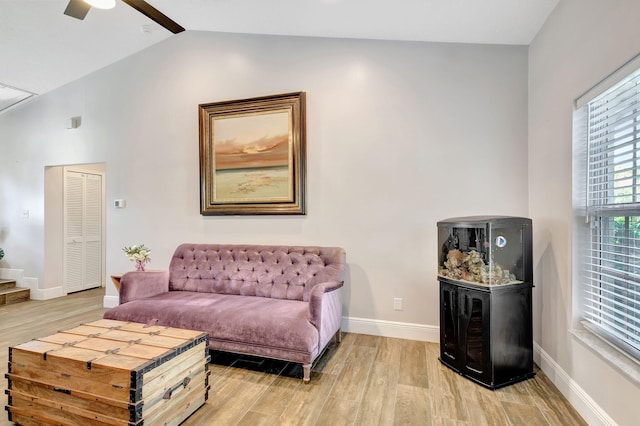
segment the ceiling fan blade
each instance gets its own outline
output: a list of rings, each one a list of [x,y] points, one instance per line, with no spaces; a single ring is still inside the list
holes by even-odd
[[[175,34],[186,30],[181,26],[158,10],[150,4],[143,0],[124,0],[122,1],[137,10],[168,30]]]
[[[70,0],[64,12],[64,14],[80,20],[84,19],[91,7],[90,5],[86,3],[82,0]]]

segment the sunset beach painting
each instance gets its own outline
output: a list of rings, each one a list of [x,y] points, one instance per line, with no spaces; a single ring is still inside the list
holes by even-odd
[[[200,174],[200,211],[202,215],[305,215],[306,141],[305,92],[294,92],[252,98],[199,104]]]
[[[289,110],[281,110],[262,114],[222,117],[213,120],[214,171],[214,200],[220,203],[291,201],[293,196],[291,181],[291,119]]]

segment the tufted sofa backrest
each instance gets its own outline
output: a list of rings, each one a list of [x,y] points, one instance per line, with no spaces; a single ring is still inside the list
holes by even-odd
[[[179,291],[191,291],[256,296],[295,300],[309,300],[311,289],[317,284],[329,281],[344,281],[346,256],[343,248],[333,247],[269,246],[255,245],[181,244],[176,250],[170,263],[170,290]]]

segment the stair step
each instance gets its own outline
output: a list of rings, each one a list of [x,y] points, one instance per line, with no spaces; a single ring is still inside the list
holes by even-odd
[[[16,287],[16,281],[12,280],[0,279],[0,291],[7,289],[14,288]]]
[[[0,306],[23,302],[30,300],[30,288],[12,287],[14,288],[9,288],[0,290]]]

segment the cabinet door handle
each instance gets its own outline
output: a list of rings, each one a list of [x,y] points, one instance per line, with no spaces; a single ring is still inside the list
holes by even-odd
[[[467,315],[468,315],[468,295],[465,294],[464,299],[464,314]]]

